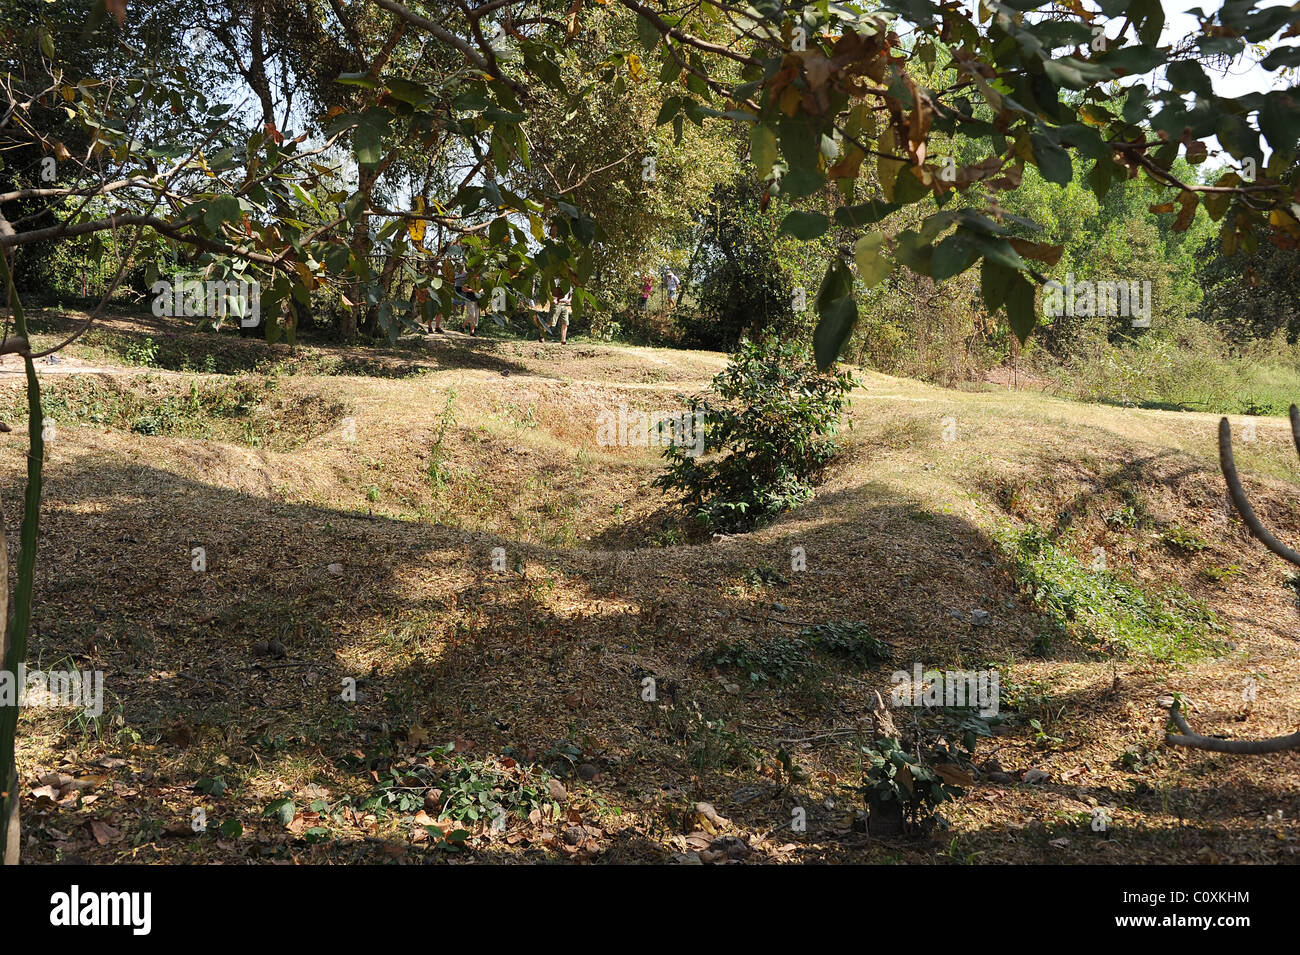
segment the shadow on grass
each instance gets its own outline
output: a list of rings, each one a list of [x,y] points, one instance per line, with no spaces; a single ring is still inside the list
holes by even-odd
[[[738,635],[765,641],[826,620],[861,620],[894,647],[896,664],[956,665],[997,659],[1032,628],[1032,615],[1014,604],[1015,586],[989,566],[994,554],[987,536],[970,522],[865,488],[822,495],[796,538],[774,533],[708,546],[608,552],[557,551],[450,528],[279,502],[88,454],[53,468],[38,566],[32,659],[69,659],[82,669],[103,669],[110,703],[99,735],[68,725],[47,743],[81,760],[121,754],[128,763],[110,773],[130,795],[28,813],[29,860],[52,861],[64,836],[110,808],[143,860],[443,861],[449,855],[406,842],[413,824],[390,815],[369,838],[361,825],[324,822],[336,837],[314,846],[264,815],[268,802],[286,791],[305,809],[310,785],[322,786],[331,812],[359,812],[380,774],[416,759],[431,744],[454,740],[468,758],[522,752],[562,776],[582,823],[602,830],[578,859],[609,862],[662,860],[674,850],[671,835],[692,825],[687,808],[702,798],[753,831],[768,831],[790,821],[790,781],[761,773],[777,751],[763,726],[814,733],[861,717],[866,692],[887,686],[890,663],[865,672],[830,672],[821,694],[758,688],[736,696],[723,689],[703,650]],[[573,855],[533,833],[510,851],[494,843],[467,854],[474,861],[573,861]],[[185,822],[195,803],[207,805],[211,819],[240,819],[243,838],[170,839],[161,830]],[[810,570],[775,588],[745,583],[754,566],[786,560],[795,539],[808,550]],[[826,821],[819,821],[817,859],[862,858]],[[949,613],[981,602],[996,607],[996,627],[975,627]],[[194,795],[196,783],[222,773],[232,787],[218,798]],[[7,528],[16,529],[18,489],[11,474],[5,490]],[[89,861],[111,861],[121,850],[87,843],[77,850]],[[758,786],[774,790],[768,801],[741,800],[740,792]],[[651,704],[641,696],[648,675],[665,695]],[[193,548],[204,548],[206,571],[193,570]],[[356,680],[356,702],[339,699],[349,680]],[[506,571],[493,568],[496,547],[505,547]],[[611,810],[636,808],[637,823]],[[595,781],[576,772],[579,765],[594,767]]]

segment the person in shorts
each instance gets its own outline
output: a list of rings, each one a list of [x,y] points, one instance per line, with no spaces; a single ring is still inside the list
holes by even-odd
[[[552,331],[559,327],[559,339],[561,344],[567,344],[567,332],[572,312],[571,305],[572,294],[570,290],[556,300],[553,306],[550,322],[550,327]]]
[[[667,305],[670,310],[675,308],[677,295],[680,284],[680,280],[670,268],[666,272],[664,280],[667,299]]]

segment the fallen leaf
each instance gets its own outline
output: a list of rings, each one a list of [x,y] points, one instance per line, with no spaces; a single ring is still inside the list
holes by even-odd
[[[123,835],[121,831],[105,823],[95,820],[91,820],[90,825],[92,834],[97,842],[101,845],[106,845],[119,842],[123,839]]]

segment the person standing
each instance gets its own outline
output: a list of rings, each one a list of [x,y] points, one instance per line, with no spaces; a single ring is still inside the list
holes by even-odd
[[[680,280],[670,268],[666,270],[665,279],[665,285],[667,300],[668,309],[674,309],[676,304],[677,291],[680,285]]]
[[[640,304],[640,308],[645,311],[648,307],[648,303],[652,293],[654,281],[653,276],[649,273],[645,273],[642,277]]]
[[[567,344],[567,333],[571,316],[571,306],[572,292],[568,291],[554,302],[550,323],[550,328],[554,331],[558,324],[560,344]]]
[[[478,303],[478,294],[468,288],[469,276],[467,272],[462,272],[455,277],[455,292],[464,305],[464,321],[471,335],[476,336],[480,315],[480,309]],[[441,331],[440,327],[436,330]]]

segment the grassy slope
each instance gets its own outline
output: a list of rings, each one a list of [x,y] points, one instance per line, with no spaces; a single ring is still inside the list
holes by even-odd
[[[1176,689],[1193,701],[1199,730],[1244,736],[1291,732],[1297,719],[1296,599],[1284,568],[1229,519],[1213,453],[1214,417],[1077,404],[1031,394],[957,392],[867,373],[856,395],[845,450],[811,504],[750,535],[692,544],[649,482],[659,470],[652,450],[598,447],[595,415],[604,407],[673,408],[724,365],[723,355],[575,344],[565,346],[439,337],[360,363],[324,350],[276,351],[280,374],[246,377],[300,434],[286,442],[266,412],[253,431],[233,426],[223,397],[161,435],[131,433],[139,403],[233,381],[191,372],[105,378],[96,386],[48,378],[51,389],[77,389],[51,449],[33,654],[43,664],[105,669],[110,713],[98,724],[37,711],[24,716],[22,770],[34,789],[48,772],[91,777],[90,802],[29,800],[30,860],[157,861],[290,857],[333,861],[422,855],[428,845],[411,812],[368,815],[342,806],[373,791],[376,772],[413,763],[428,744],[453,740],[472,759],[509,752],[562,768],[569,753],[585,772],[567,777],[566,821],[512,821],[507,833],[474,830],[478,858],[662,859],[685,848],[697,800],[710,801],[762,861],[1283,861],[1293,858],[1300,803],[1295,755],[1239,759],[1167,749],[1156,695]],[[856,746],[871,695],[912,662],[942,668],[999,668],[1009,723],[981,752],[1006,772],[1047,771],[1044,784],[980,783],[943,813],[951,829],[931,843],[887,845],[854,831]],[[1229,629],[1223,656],[1158,663],[1140,655],[1114,660],[1060,642],[1045,659],[1029,652],[1044,626],[990,535],[1028,522],[1069,532],[1078,555],[1104,546],[1109,565],[1153,592],[1172,582],[1207,602]],[[719,640],[770,639],[825,620],[862,620],[895,648],[894,662],[865,672],[828,664],[790,687],[752,686],[709,665]],[[1282,419],[1258,419],[1257,440],[1237,453],[1260,514],[1284,539],[1300,539],[1295,458]],[[144,331],[162,340],[168,365],[211,343],[121,320],[71,357],[110,367]],[[21,448],[16,434],[3,441],[5,519],[14,547]],[[183,837],[195,805],[216,822],[239,818],[242,838]],[[300,810],[321,798],[331,811],[297,817],[288,830],[261,810],[287,792]],[[222,370],[266,362],[264,344],[224,342]],[[1207,543],[1190,556],[1161,542],[1174,527]],[[1135,502],[1144,520],[1113,528],[1103,517]],[[219,798],[192,789],[214,773],[231,785]],[[667,690],[658,706],[640,699],[646,674]],[[796,804],[808,809],[807,833],[784,832]],[[1089,828],[1093,806],[1110,807],[1109,833]],[[358,703],[336,699],[347,676],[360,679]],[[276,637],[288,657],[268,660],[255,645]],[[1261,688],[1248,713],[1240,689],[1252,674]],[[793,546],[807,550],[807,571],[787,571]],[[208,572],[190,571],[190,549],[206,548]],[[990,627],[956,619],[979,607],[991,613]],[[762,584],[754,569],[778,569],[790,583]],[[509,571],[492,572],[492,548],[506,548]],[[298,837],[315,824],[331,837],[311,846]],[[799,765],[794,782],[779,767],[780,749]]]

